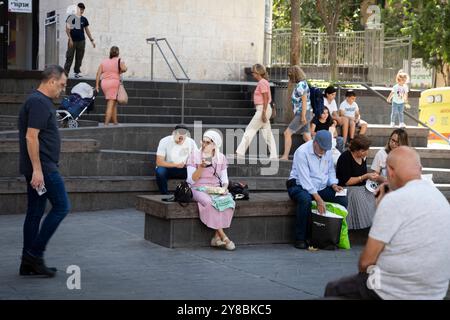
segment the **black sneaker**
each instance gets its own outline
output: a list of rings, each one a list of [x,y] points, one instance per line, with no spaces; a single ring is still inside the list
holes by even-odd
[[[294,244],[294,247],[298,249],[308,249],[308,243],[306,241],[300,240],[296,240]]]
[[[48,268],[45,264],[43,258],[35,257],[29,254],[24,253],[22,257],[22,262],[20,268],[20,272],[19,270],[20,275],[43,275],[49,277],[54,277],[56,273],[56,268]]]

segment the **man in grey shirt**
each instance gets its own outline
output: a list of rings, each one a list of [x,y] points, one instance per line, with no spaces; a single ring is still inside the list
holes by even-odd
[[[419,156],[415,150],[405,146],[401,146],[390,152],[387,159],[388,181],[380,186],[377,199],[378,206],[366,245],[360,257],[358,274],[328,283],[325,292],[325,297],[340,297],[358,299],[431,299],[435,300],[444,298],[447,292],[450,278],[450,206],[444,195],[429,182],[421,179],[421,165]]]

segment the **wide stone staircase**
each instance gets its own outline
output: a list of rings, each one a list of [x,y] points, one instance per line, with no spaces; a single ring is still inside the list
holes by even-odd
[[[100,126],[71,129],[61,129],[63,143],[60,166],[74,211],[83,211],[135,207],[136,195],[158,193],[154,176],[155,154],[159,140],[170,134],[175,123],[181,122],[181,84],[166,82],[128,81],[127,89],[130,95],[130,104],[119,108],[119,120],[123,125],[104,127]],[[223,152],[228,155],[230,179],[248,182],[251,193],[262,192],[285,191],[285,182],[292,165],[292,161],[280,161],[270,162],[264,157],[257,158],[257,154],[266,151],[266,146],[258,134],[249,149],[250,153],[242,164],[232,156],[243,132],[253,113],[251,97],[254,84],[198,83],[185,84],[185,121],[191,129],[191,135],[198,144],[205,129],[214,128],[224,135]],[[13,119],[0,135],[0,214],[24,213],[26,209],[26,185],[18,170],[18,142],[15,127],[18,111],[27,93],[38,82],[30,80],[27,85],[12,82],[0,84],[0,116]],[[434,182],[446,197],[450,200],[450,153],[448,149],[427,147],[428,129],[408,125],[407,131],[410,137],[411,145],[417,148],[422,158],[425,173],[432,173]],[[368,96],[362,91],[357,93],[363,116],[370,124],[368,134],[373,143],[368,160],[369,165],[377,150],[385,144],[392,129],[380,123],[388,123],[388,114],[381,100]],[[105,104],[104,99],[99,96],[93,113],[82,118],[90,125],[102,120]],[[285,125],[275,123],[273,127],[280,154],[283,150]],[[295,134],[291,154],[303,141]],[[169,187],[172,191],[178,181],[170,181]],[[70,79],[68,90],[77,82]]]

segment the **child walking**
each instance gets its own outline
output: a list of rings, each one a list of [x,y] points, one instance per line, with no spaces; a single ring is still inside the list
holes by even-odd
[[[397,73],[396,80],[397,84],[393,86],[393,88],[390,94],[387,99],[387,102],[392,104],[391,121],[390,126],[393,127],[395,126],[395,120],[398,115],[399,121],[399,127],[406,127],[404,123],[404,117],[403,113],[405,105],[408,100],[408,87],[406,84],[409,78],[408,74],[401,70]]]

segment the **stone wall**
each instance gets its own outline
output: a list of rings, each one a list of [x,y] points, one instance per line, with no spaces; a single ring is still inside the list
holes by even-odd
[[[262,61],[264,48],[264,1],[258,0],[241,1],[237,0],[222,1],[216,0],[139,0],[131,1],[109,0],[87,0],[84,15],[88,18],[91,31],[97,45],[95,49],[87,42],[85,56],[81,70],[85,75],[94,76],[101,60],[108,56],[110,47],[116,45],[121,49],[121,55],[130,69],[124,76],[131,78],[150,78],[150,45],[144,40],[150,37],[167,38],[190,78],[194,80],[245,80],[244,67]],[[68,0],[41,0],[40,5],[40,36],[39,67],[43,68],[45,55],[44,22],[47,12],[54,10],[59,14],[59,64],[64,65],[67,43],[67,37],[65,30],[66,8],[73,3]],[[154,75],[155,79],[173,79],[170,71],[155,46]]]

